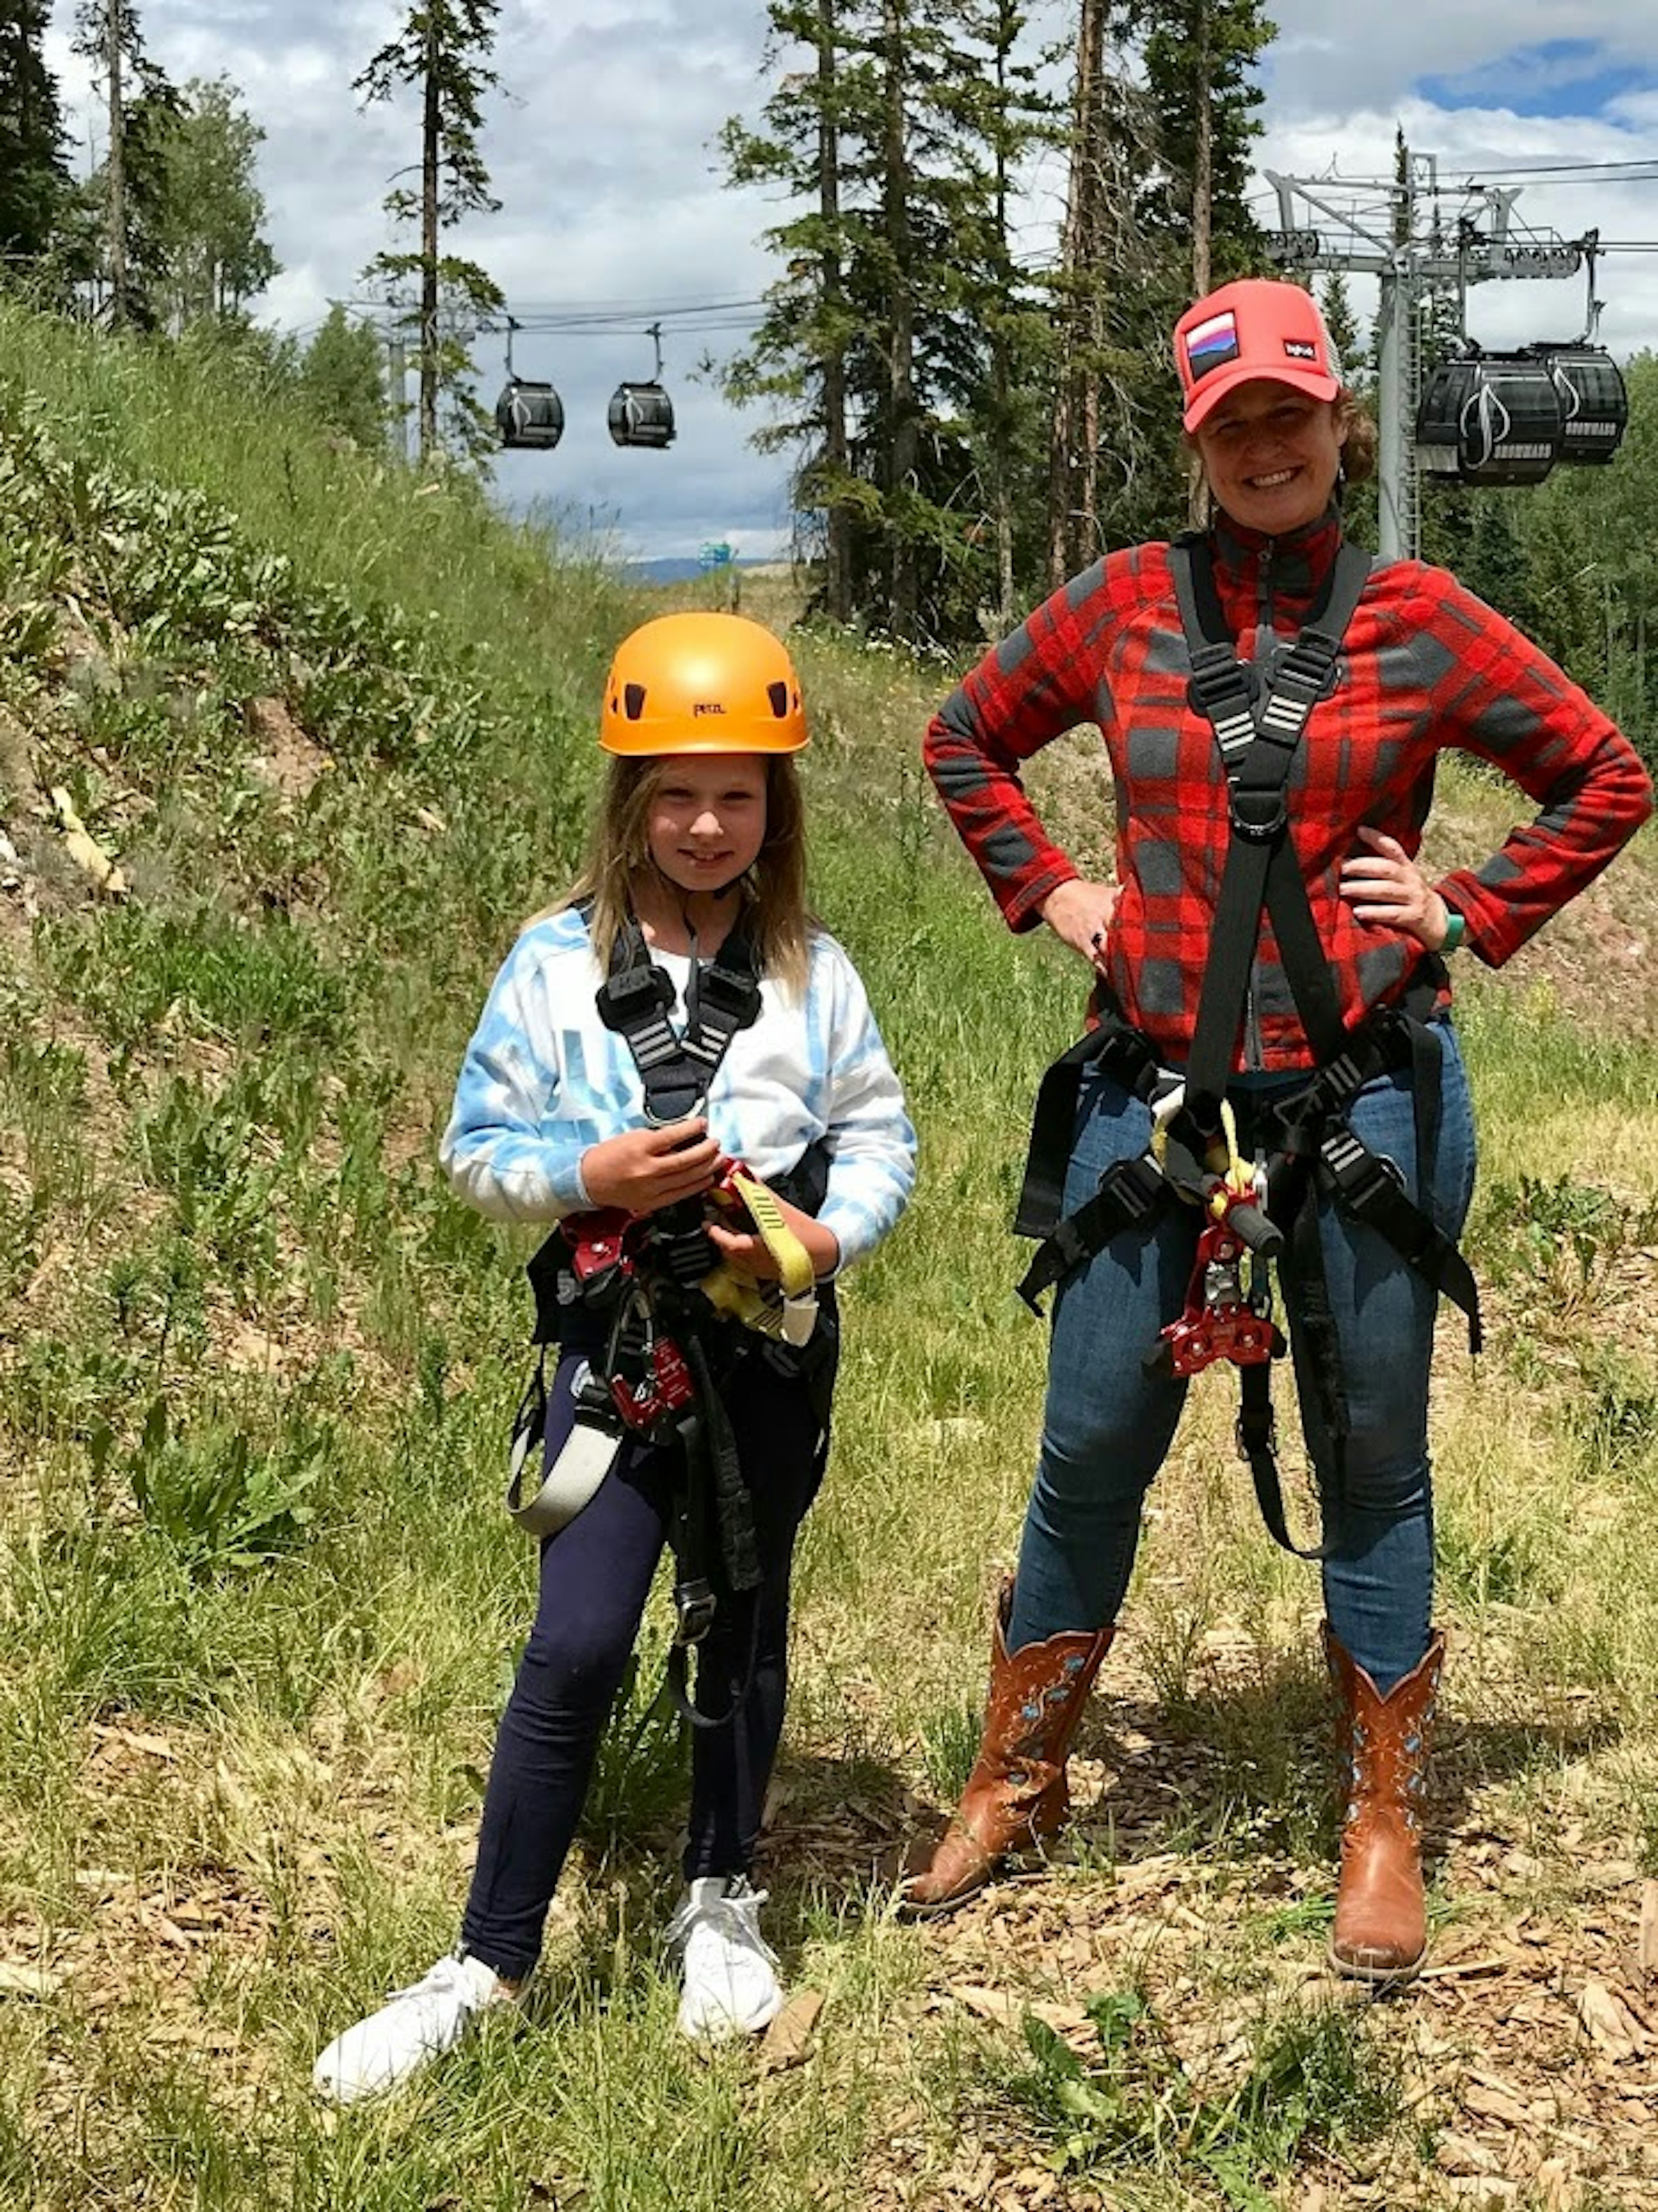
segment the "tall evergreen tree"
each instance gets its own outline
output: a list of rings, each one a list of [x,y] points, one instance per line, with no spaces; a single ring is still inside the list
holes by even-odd
[[[963,9],[963,20],[989,58],[983,73],[963,76],[952,88],[961,127],[982,145],[990,185],[974,252],[961,261],[963,314],[982,332],[983,358],[978,388],[963,394],[994,551],[993,628],[999,633],[1013,625],[1021,580],[1034,572],[1039,561],[1053,328],[1046,302],[1019,263],[1011,231],[1013,203],[1033,155],[1062,143],[1055,100],[1039,89],[1035,59],[1024,51],[1029,13],[1020,0],[985,0],[976,11]]]
[[[49,15],[48,0],[5,0],[0,6],[0,268],[9,278],[40,269],[58,238],[70,188],[58,88],[44,58],[44,39]]]
[[[461,451],[477,453],[491,440],[488,416],[471,395],[469,340],[478,316],[501,310],[504,295],[478,263],[441,252],[442,234],[471,214],[497,210],[479,144],[483,94],[499,81],[487,62],[494,46],[499,0],[416,0],[397,35],[374,54],[354,84],[365,106],[393,98],[404,88],[418,93],[422,111],[420,187],[394,187],[384,204],[394,226],[418,226],[418,250],[380,253],[365,273],[368,281],[417,281],[416,362],[419,378],[417,418],[420,457],[424,463],[438,447],[441,428]]]
[[[1030,94],[1011,52],[1024,19],[1011,0],[772,0],[768,55],[779,84],[755,124],[734,118],[720,136],[731,180],[778,187],[794,205],[766,236],[785,265],[750,346],[725,367],[725,389],[738,403],[768,402],[774,413],[754,436],[762,449],[794,451],[797,504],[825,514],[826,604],[912,637],[971,629],[997,567],[983,431],[998,343],[990,323],[1008,304],[1005,210],[1018,153],[1009,120]]]
[[[785,272],[768,290],[766,312],[748,347],[722,366],[722,387],[736,405],[766,405],[770,417],[750,437],[757,451],[793,453],[793,498],[797,514],[821,532],[824,572],[823,608],[835,621],[850,621],[858,601],[853,540],[866,489],[852,469],[848,392],[853,349],[868,343],[868,326],[852,295],[853,265],[861,250],[862,208],[854,209],[844,161],[868,106],[872,78],[868,59],[848,33],[847,0],[773,0],[768,10],[763,74],[777,82],[755,124],[730,118],[719,136],[728,180],[736,186],[760,183],[778,189],[794,206],[788,217],[764,234]]]
[[[1273,32],[1254,0],[1078,0],[1080,27],[1101,7],[1092,141],[1105,177],[1094,222],[1102,239],[1079,264],[1092,298],[1086,346],[1098,365],[1070,411],[1079,417],[1071,443],[1077,460],[1067,507],[1056,469],[1053,518],[1053,570],[1072,569],[1109,544],[1169,532],[1193,514],[1193,477],[1170,401],[1169,329],[1199,284],[1206,289],[1259,266],[1260,234],[1248,208],[1250,146],[1259,132],[1254,65]],[[1084,74],[1080,47],[1078,89],[1080,112]],[[1063,383],[1055,419],[1067,419]]]
[[[165,137],[178,98],[166,76],[148,55],[133,0],[78,0],[74,47],[92,63],[94,82],[101,88],[107,132],[104,159],[90,181],[89,197],[101,214],[102,252],[98,272],[112,324],[152,328],[157,317],[152,294],[159,269],[158,217],[165,182]]]
[[[1081,0],[1072,84],[1070,185],[1054,289],[1062,345],[1056,371],[1048,507],[1048,583],[1051,587],[1096,559],[1108,544],[1155,534],[1175,520],[1171,488],[1181,481],[1177,427],[1169,410],[1169,329],[1187,294],[1181,239],[1164,216],[1163,168],[1157,123],[1127,39],[1130,18],[1113,0]]]
[[[1160,163],[1149,185],[1147,218],[1167,225],[1190,245],[1186,275],[1191,294],[1199,294],[1259,266],[1260,230],[1248,208],[1251,147],[1261,131],[1258,113],[1264,97],[1254,71],[1277,32],[1259,0],[1123,0],[1123,22],[1141,41],[1148,98],[1156,125]]]

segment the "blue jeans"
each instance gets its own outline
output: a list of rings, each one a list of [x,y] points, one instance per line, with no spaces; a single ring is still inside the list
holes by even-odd
[[[1126,1231],[1066,1279],[1055,1301],[1041,1455],[1025,1522],[1008,1638],[1010,1650],[1060,1632],[1091,1630],[1115,1619],[1130,1581],[1145,1494],[1171,1444],[1186,1394],[1184,1382],[1147,1379],[1142,1357],[1183,1306],[1200,1219],[1193,1207],[1167,1209],[1151,1231]],[[1321,1198],[1320,1234],[1351,1426],[1340,1463],[1321,1415],[1304,1339],[1292,1311],[1288,1321],[1304,1436],[1324,1496],[1324,1601],[1334,1634],[1384,1694],[1417,1664],[1428,1645],[1432,1595],[1432,1505],[1427,1434],[1428,1382],[1437,1294],[1378,1234]],[[1107,1076],[1084,1083],[1064,1201],[1067,1213],[1089,1199],[1107,1167],[1147,1150],[1151,1111]],[[1476,1145],[1466,1071],[1451,1024],[1435,1023],[1442,1058],[1442,1119],[1431,1180],[1434,1217],[1448,1236],[1459,1236],[1472,1198]],[[1354,1133],[1401,1169],[1408,1193],[1420,1202],[1411,1075],[1407,1068],[1375,1079],[1351,1103]]]

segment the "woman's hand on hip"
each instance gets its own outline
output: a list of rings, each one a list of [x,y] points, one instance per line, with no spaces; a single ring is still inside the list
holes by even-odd
[[[1340,893],[1351,902],[1357,920],[1391,927],[1412,936],[1430,952],[1440,949],[1448,929],[1448,913],[1445,902],[1398,842],[1383,832],[1363,824],[1357,834],[1367,849],[1349,857],[1341,868]]]
[[[1108,941],[1121,896],[1121,887],[1075,878],[1062,884],[1048,895],[1041,909],[1043,921],[1061,939],[1102,974],[1105,973]]]
[[[700,1117],[661,1127],[634,1130],[597,1142],[581,1156],[581,1177],[592,1206],[646,1214],[707,1190],[716,1178],[724,1158],[717,1143],[708,1135],[707,1121]]]

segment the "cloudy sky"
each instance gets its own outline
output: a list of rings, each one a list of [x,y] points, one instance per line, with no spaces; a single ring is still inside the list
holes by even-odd
[[[471,226],[460,244],[491,270],[516,313],[603,305],[637,318],[615,336],[519,338],[519,373],[556,380],[569,423],[556,454],[502,456],[496,481],[514,505],[541,496],[637,555],[690,554],[712,538],[764,555],[787,537],[786,465],[747,449],[753,422],[689,375],[702,349],[732,339],[687,333],[670,338],[666,367],[681,434],[667,453],[616,452],[604,433],[604,403],[617,380],[651,373],[651,315],[713,301],[753,301],[774,273],[758,237],[779,210],[761,196],[723,188],[713,139],[726,116],[755,113],[762,97],[763,0],[503,0],[484,145],[501,212]],[[1396,122],[1451,183],[1471,168],[1648,160],[1652,182],[1527,185],[1517,214],[1573,236],[1596,224],[1606,240],[1658,239],[1658,0],[1396,0],[1357,12],[1324,0],[1268,0],[1280,33],[1267,61],[1262,167],[1351,179],[1388,173]],[[363,265],[388,241],[379,206],[392,173],[418,157],[415,107],[358,112],[349,83],[407,12],[396,0],[137,0],[149,48],[173,79],[228,75],[265,132],[260,175],[282,272],[262,306],[265,319],[308,332],[336,298],[355,298]],[[1469,327],[1487,343],[1576,331],[1583,317],[1582,280],[1487,284],[1473,295]],[[1612,254],[1601,264],[1602,337],[1618,355],[1658,345],[1658,254]],[[68,51],[73,0],[56,0],[53,57],[72,125],[99,139],[86,67]],[[1053,222],[1063,180],[1055,165],[1029,205],[1027,246]],[[488,388],[504,366],[495,340],[477,348]],[[1074,9],[1044,0],[1056,32]]]

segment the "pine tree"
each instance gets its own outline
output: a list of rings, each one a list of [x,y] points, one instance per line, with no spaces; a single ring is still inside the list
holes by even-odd
[[[81,0],[76,12],[75,48],[93,64],[94,82],[102,87],[107,129],[105,158],[88,184],[88,197],[101,215],[102,252],[97,276],[105,288],[108,315],[112,325],[153,328],[157,316],[152,295],[159,270],[158,212],[165,182],[164,137],[177,107],[177,94],[160,68],[149,58],[133,0]]]
[[[1175,479],[1177,427],[1170,416],[1168,333],[1175,303],[1185,299],[1176,246],[1167,230],[1148,225],[1146,179],[1158,173],[1157,123],[1120,37],[1127,20],[1109,0],[1080,0],[1072,88],[1069,189],[1059,264],[1052,277],[1060,343],[1055,374],[1048,517],[1048,586],[1053,588],[1096,560],[1108,544],[1150,536],[1168,507],[1169,487]]]
[[[825,515],[826,604],[910,637],[971,631],[1001,564],[985,429],[999,368],[1010,387],[1015,374],[1006,218],[1029,82],[1013,54],[1024,12],[1008,0],[772,0],[768,59],[779,84],[755,125],[733,118],[720,137],[731,180],[778,187],[795,207],[766,237],[785,266],[750,346],[723,369],[726,392],[738,404],[768,402],[775,412],[753,439],[762,450],[793,449],[797,504]],[[803,47],[810,66],[791,66]]]
[[[728,182],[738,186],[758,183],[779,189],[799,210],[764,234],[785,272],[767,291],[767,310],[748,347],[722,365],[720,374],[726,396],[738,406],[765,404],[770,417],[750,438],[757,451],[795,453],[792,493],[798,518],[821,535],[824,578],[822,607],[836,622],[849,622],[859,601],[853,541],[866,490],[852,470],[848,411],[849,359],[855,344],[869,343],[869,331],[852,298],[852,263],[860,246],[861,215],[848,204],[846,157],[869,99],[870,67],[848,35],[843,0],[771,0],[763,73],[778,80],[755,125],[732,117],[719,135]]]
[[[993,628],[999,634],[1013,625],[1021,580],[1035,573],[1040,557],[1048,421],[1046,400],[1053,348],[1052,321],[1036,287],[1020,267],[1012,240],[1012,206],[1032,155],[1062,143],[1054,100],[1040,89],[1035,61],[1023,52],[1029,13],[1020,0],[986,0],[976,10],[964,7],[963,22],[989,59],[983,72],[963,73],[950,90],[959,126],[984,149],[991,191],[973,236],[973,252],[959,258],[963,317],[982,332],[982,369],[962,395],[994,553]]]
[[[48,0],[6,0],[0,7],[0,258],[7,277],[41,269],[58,239],[71,185],[64,149],[64,131],[57,86],[44,58],[44,40],[49,14]]]
[[[418,251],[379,254],[365,273],[368,282],[417,279],[418,452],[423,464],[438,450],[440,426],[460,451],[477,455],[492,440],[489,417],[471,395],[469,340],[478,317],[501,310],[504,295],[482,267],[470,259],[441,252],[441,234],[470,214],[497,210],[479,145],[483,95],[499,81],[487,62],[494,45],[499,0],[416,0],[398,35],[376,52],[354,83],[365,105],[393,99],[402,88],[418,91],[422,105],[421,189],[393,188],[384,204],[395,226],[418,224]]]
[[[337,301],[311,343],[297,371],[299,386],[307,404],[323,423],[367,450],[379,446],[384,439],[387,413],[380,342],[373,327],[350,322],[343,307]]]
[[[1148,219],[1161,220],[1190,240],[1187,280],[1193,297],[1258,265],[1260,232],[1248,205],[1251,146],[1261,131],[1257,113],[1264,97],[1254,71],[1277,31],[1258,0],[1125,0],[1124,21],[1141,38],[1148,97],[1156,125],[1160,162],[1148,200]]]
[[[1260,234],[1248,208],[1250,146],[1259,130],[1254,66],[1272,33],[1257,0],[1079,0],[1073,197],[1078,159],[1090,158],[1096,172],[1090,242],[1073,245],[1068,223],[1061,280],[1085,305],[1085,327],[1071,337],[1056,398],[1050,568],[1053,581],[1095,557],[1105,544],[1164,534],[1187,520],[1195,496],[1173,399],[1169,332],[1194,294],[1259,265]]]

